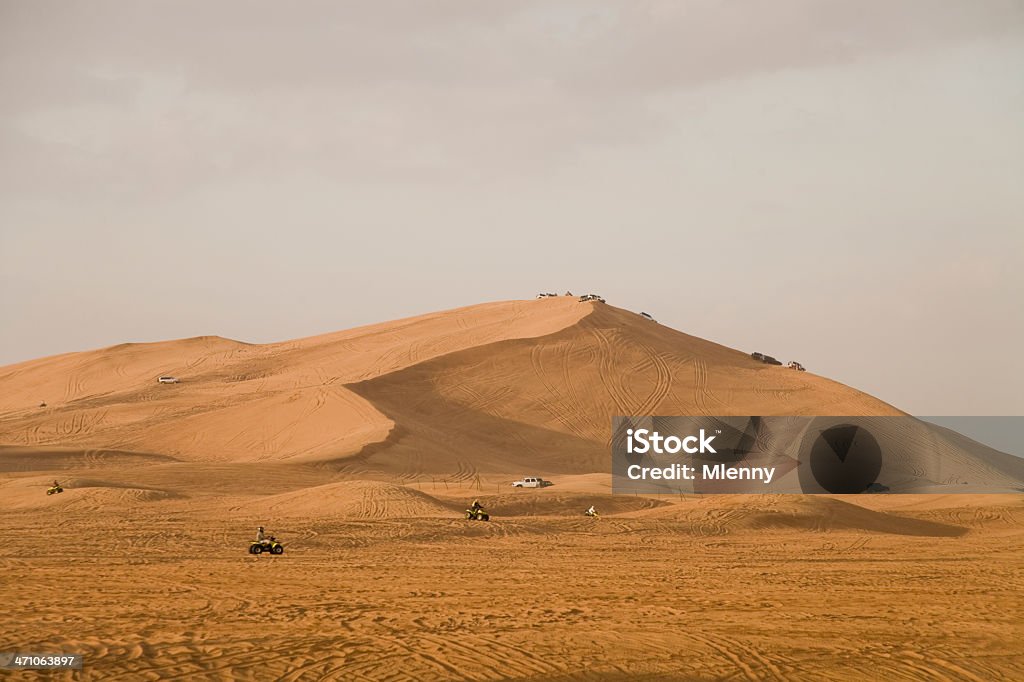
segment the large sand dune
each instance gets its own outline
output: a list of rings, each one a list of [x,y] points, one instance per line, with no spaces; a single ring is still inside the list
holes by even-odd
[[[564,298],[487,304],[290,342],[254,346],[214,337],[148,344],[130,344],[32,361],[0,369],[0,444],[42,447],[54,445],[160,454],[193,461],[333,461],[351,470],[413,476],[430,473],[469,476],[497,469],[510,472],[527,465],[554,472],[579,473],[603,469],[613,414],[899,414],[894,408],[865,394],[820,377],[756,363],[743,353],[687,335],[610,306]],[[174,374],[182,383],[162,386],[155,381],[160,374]]]
[[[611,418],[616,415],[901,415],[897,409],[870,396],[820,376],[756,362],[748,354],[685,334],[609,305],[560,298],[486,304],[289,342],[253,346],[213,337],[149,344],[128,344],[23,363],[0,370],[0,444],[50,450],[58,447],[142,453],[193,462],[321,464],[355,478],[410,481],[439,477],[471,481],[494,474],[510,476],[529,471],[553,476],[608,471]],[[946,437],[935,427],[908,428],[904,419],[894,437],[912,445],[901,471],[911,478],[923,470],[938,484],[965,479],[979,489],[991,484],[1010,491],[1024,478],[1024,463],[961,438]],[[179,384],[157,384],[161,373],[179,377]]]

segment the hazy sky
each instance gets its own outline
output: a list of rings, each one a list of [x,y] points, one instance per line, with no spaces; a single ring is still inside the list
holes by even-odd
[[[532,297],[537,291],[597,291],[615,305],[650,312],[665,324],[727,345],[789,358],[918,414],[1024,414],[1024,4],[1019,0],[700,0],[595,2],[53,2],[0,0],[0,364],[108,344],[214,334],[256,342],[286,339],[488,300]]]

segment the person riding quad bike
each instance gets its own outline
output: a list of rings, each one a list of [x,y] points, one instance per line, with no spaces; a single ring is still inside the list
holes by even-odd
[[[263,526],[259,526],[257,532],[256,539],[250,543],[249,553],[257,555],[266,552],[276,555],[284,554],[284,547],[272,534],[268,539],[265,534]]]
[[[593,505],[591,505],[588,510],[585,511],[585,516],[596,518],[600,518],[598,513]]]
[[[62,493],[63,489],[57,480],[54,480],[53,485],[47,491],[47,495],[57,494],[58,493]]]
[[[478,499],[473,501],[472,505],[466,511],[467,517],[466,515],[467,520],[476,520],[489,521],[489,515],[483,508]]]
[[[282,544],[276,540],[277,539],[272,537],[269,540],[265,540],[261,542],[253,541],[250,544],[249,553],[251,554],[258,555],[264,552],[268,552],[274,555],[279,555],[284,553],[284,548]]]

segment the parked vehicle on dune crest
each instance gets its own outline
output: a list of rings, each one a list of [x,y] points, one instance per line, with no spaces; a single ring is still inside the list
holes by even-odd
[[[781,366],[783,363],[775,358],[771,356],[758,352],[754,352],[750,354],[752,358],[761,362],[772,365],[777,365]]]
[[[165,375],[158,377],[157,382],[163,384],[174,384],[179,383],[179,379],[173,376],[168,375]]]

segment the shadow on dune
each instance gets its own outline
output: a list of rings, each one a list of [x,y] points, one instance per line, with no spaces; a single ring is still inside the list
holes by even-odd
[[[11,473],[96,468],[107,466],[126,468],[152,464],[171,463],[178,461],[172,456],[119,450],[21,446],[2,446],[0,450],[0,473]]]
[[[772,495],[768,496],[717,496],[703,499],[696,506],[685,505],[667,510],[663,513],[653,512],[651,516],[690,522],[703,534],[720,534],[748,530],[794,530],[818,532],[843,531],[860,531],[910,536],[935,537],[959,537],[967,533],[968,529],[955,525],[872,510],[847,502],[829,497],[790,495]]]

